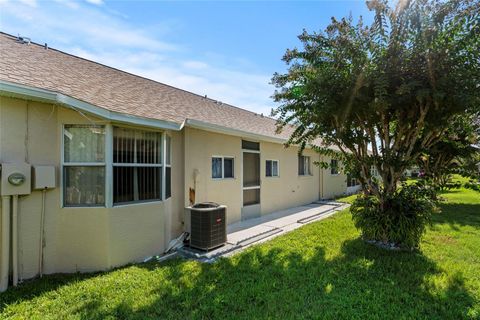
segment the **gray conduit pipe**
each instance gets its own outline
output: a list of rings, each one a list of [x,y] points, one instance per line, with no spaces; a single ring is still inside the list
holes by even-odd
[[[0,275],[0,292],[6,291],[8,287],[9,273],[9,263],[10,251],[10,202],[11,196],[2,196],[1,224],[1,240]]]
[[[18,282],[18,195],[13,195],[12,214],[12,269],[13,277],[12,282],[13,286],[17,286]]]
[[[44,225],[45,215],[46,189],[42,189],[42,203],[40,221],[40,229],[39,250],[39,260],[38,262],[39,274],[41,278],[43,275],[43,258],[44,238]]]

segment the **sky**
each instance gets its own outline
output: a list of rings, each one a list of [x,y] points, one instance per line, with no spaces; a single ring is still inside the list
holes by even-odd
[[[275,105],[271,97],[275,89],[269,82],[274,72],[285,72],[287,67],[281,59],[287,48],[300,46],[297,36],[305,29],[310,32],[322,30],[328,25],[332,16],[339,18],[352,15],[355,19],[362,15],[367,22],[372,18],[362,0],[341,1],[151,1],[63,0],[0,0],[0,30],[10,34],[30,37],[32,41],[88,59],[158,81],[268,116]]]

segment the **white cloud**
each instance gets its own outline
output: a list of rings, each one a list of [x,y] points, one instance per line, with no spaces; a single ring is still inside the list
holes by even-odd
[[[19,2],[27,5],[31,7],[36,7],[37,5],[37,1],[35,0],[19,0]]]
[[[80,8],[80,6],[78,2],[74,0],[54,0],[55,2],[65,6],[71,9],[75,9],[75,10]]]
[[[199,61],[189,60],[191,61],[185,61],[183,64],[184,67],[186,68],[195,69],[199,70],[208,68],[209,66],[205,62]]]
[[[2,18],[2,29],[13,34],[19,32],[23,35],[31,37],[33,41],[41,43],[48,42],[50,46],[76,55],[196,93],[202,95],[206,94],[212,98],[260,113],[269,114],[273,103],[270,98],[273,88],[269,85],[270,75],[251,73],[253,64],[247,60],[240,64],[248,67],[248,71],[236,69],[242,59],[238,57],[233,58],[224,56],[216,52],[201,53],[187,51],[187,46],[180,43],[174,43],[161,39],[175,28],[168,25],[147,26],[140,28],[131,24],[127,19],[111,13],[106,6],[99,7],[85,6],[80,3],[67,0],[58,0],[54,5],[32,7],[22,4],[8,2],[7,5],[2,5],[5,13]],[[153,30],[159,30],[156,34]]]
[[[102,0],[86,0],[86,2],[96,5],[100,5],[104,4],[104,1]]]

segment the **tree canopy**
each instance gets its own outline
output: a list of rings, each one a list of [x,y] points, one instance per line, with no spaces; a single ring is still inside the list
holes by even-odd
[[[285,74],[276,73],[271,81],[278,87],[273,99],[280,104],[273,113],[279,118],[279,130],[288,125],[293,125],[296,129],[290,138],[289,144],[298,144],[304,147],[319,138],[324,142],[315,148],[320,152],[329,153],[329,147],[334,146],[341,150],[341,156],[359,176],[361,182],[382,201],[385,195],[395,192],[398,182],[404,171],[424,153],[432,149],[442,140],[452,121],[461,116],[478,117],[480,101],[480,4],[473,0],[399,0],[395,7],[390,7],[387,0],[367,1],[367,6],[375,15],[374,24],[367,26],[361,19],[355,23],[351,17],[339,19],[332,18],[330,25],[322,32],[304,32],[299,37],[302,47],[287,50],[283,58],[289,67]],[[371,178],[370,166],[375,166],[381,177],[378,183]]]

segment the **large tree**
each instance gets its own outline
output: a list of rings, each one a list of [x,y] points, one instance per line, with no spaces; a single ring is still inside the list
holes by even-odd
[[[422,154],[430,154],[443,140],[452,122],[463,116],[474,117],[480,110],[480,5],[478,0],[399,0],[393,9],[386,0],[367,1],[367,6],[374,14],[374,22],[369,27],[360,19],[356,24],[351,17],[338,20],[334,18],[324,32],[303,32],[299,37],[303,47],[287,50],[283,59],[289,67],[285,74],[275,74],[272,81],[278,87],[273,97],[279,105],[273,114],[278,116],[279,130],[286,126],[296,128],[287,144],[312,145],[322,154],[331,154],[332,145],[336,148],[351,171],[356,173],[364,186],[365,196],[358,199],[352,209],[355,224],[362,229],[364,236],[385,242],[405,244],[410,247],[417,247],[432,208],[426,189],[398,188],[400,180],[406,168],[415,163]],[[374,166],[382,179],[372,178],[370,169]]]
[[[373,11],[375,17],[372,26],[365,25],[361,18],[356,24],[351,17],[339,20],[332,18],[331,24],[322,32],[303,32],[299,37],[303,47],[288,50],[282,59],[289,65],[287,73],[274,75],[272,82],[278,87],[273,98],[280,104],[273,113],[279,118],[279,130],[289,124],[296,128],[288,143],[305,146],[320,138],[323,144],[319,151],[327,154],[330,146],[336,146],[369,192],[378,197],[382,209],[386,204],[387,198],[395,192],[404,170],[416,161],[420,155],[440,142],[450,123],[456,116],[478,112],[480,96],[480,9],[478,1],[460,0],[445,1],[425,0],[400,0],[393,9],[384,1],[367,1],[368,8]],[[371,177],[371,165],[376,168],[381,178],[379,182]]]

